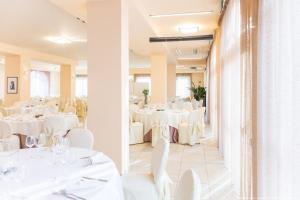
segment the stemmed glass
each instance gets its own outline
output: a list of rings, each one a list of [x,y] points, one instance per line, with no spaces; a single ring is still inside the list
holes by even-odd
[[[41,133],[41,135],[40,133],[36,139],[36,146],[39,148],[44,147],[46,145],[47,141],[47,137],[45,133]]]
[[[55,135],[53,139],[53,145],[52,150],[54,154],[55,161],[54,162],[56,163],[58,161],[65,165],[66,161],[66,158],[69,151],[69,142],[68,138],[63,137],[60,135]],[[59,160],[57,160],[59,156],[60,157],[62,158]]]
[[[32,148],[35,144],[36,146],[36,137],[32,136],[26,136],[26,139],[25,144],[28,148]]]

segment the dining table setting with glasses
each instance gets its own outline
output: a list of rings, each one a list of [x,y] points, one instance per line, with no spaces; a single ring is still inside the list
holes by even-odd
[[[27,149],[21,149],[12,151],[0,152],[0,200],[58,200],[62,199],[85,200],[100,199],[123,200],[123,193],[119,173],[113,161],[103,153],[97,151],[80,148],[71,147],[68,138],[59,136],[54,137],[53,144],[49,147],[45,147],[44,138],[43,134],[37,137],[31,136],[26,138]]]

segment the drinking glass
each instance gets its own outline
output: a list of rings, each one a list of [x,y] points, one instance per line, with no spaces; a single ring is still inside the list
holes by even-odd
[[[35,144],[36,146],[36,138],[33,136],[26,136],[26,139],[25,144],[28,148],[32,148]]]
[[[36,139],[36,145],[39,149],[40,148],[46,145],[47,139],[47,137],[45,133],[41,133],[41,135],[40,133]]]

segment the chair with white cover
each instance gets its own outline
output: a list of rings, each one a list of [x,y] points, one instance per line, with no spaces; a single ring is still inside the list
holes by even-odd
[[[175,196],[175,200],[200,200],[201,196],[201,182],[199,177],[193,170],[189,169],[190,170],[185,171],[181,178],[179,183],[177,189]]]
[[[9,151],[17,149],[21,148],[20,147],[20,141],[18,136],[12,134],[12,130],[10,126],[6,121],[0,120],[0,151]]]
[[[130,117],[129,122],[130,120],[129,129],[129,144],[136,144],[143,143],[143,136],[144,138],[143,131],[143,124],[140,122],[134,122],[132,118],[132,114],[130,114],[129,117]]]
[[[202,109],[195,110],[191,112],[190,113],[187,122],[184,122],[179,125],[178,133],[179,135],[179,143],[182,144],[188,144],[193,145],[200,142],[200,138],[204,136],[204,122],[203,124],[204,109],[200,108]]]
[[[166,172],[166,167],[168,158],[169,150],[169,142],[165,141],[164,139],[160,139],[157,143],[153,150],[152,154],[151,165],[151,174],[129,174],[122,177],[123,188],[124,192],[125,200],[168,200],[171,198],[170,189],[170,185],[171,181]]]
[[[170,138],[170,135],[168,121],[168,117],[166,112],[162,111],[154,111],[151,117],[152,123],[152,146],[154,147],[159,139],[162,138],[169,142]]]
[[[67,135],[68,140],[69,138],[70,145],[71,147],[75,147],[88,149],[92,149],[93,147],[94,141],[94,137],[90,130],[81,128],[73,128],[75,129],[71,129],[69,133]]]
[[[183,107],[183,109],[189,111],[189,112],[193,111],[193,106],[191,102],[184,102]]]
[[[55,115],[51,116],[47,116],[44,121],[44,129],[45,133],[49,136],[60,135],[62,136],[66,134],[67,129],[66,126],[66,122],[64,117],[59,115]]]

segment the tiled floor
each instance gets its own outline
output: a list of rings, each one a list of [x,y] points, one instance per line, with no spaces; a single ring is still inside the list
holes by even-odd
[[[202,200],[235,200],[230,181],[230,175],[224,166],[223,158],[220,155],[215,143],[212,139],[206,139],[199,144],[194,146],[175,144],[171,144],[167,169],[169,175],[173,182],[172,188],[174,196],[175,189],[180,178],[184,171],[192,167],[197,172],[200,177],[202,185]],[[143,143],[145,144],[131,145],[130,148],[130,173],[150,173],[150,161],[152,148],[150,143]]]

